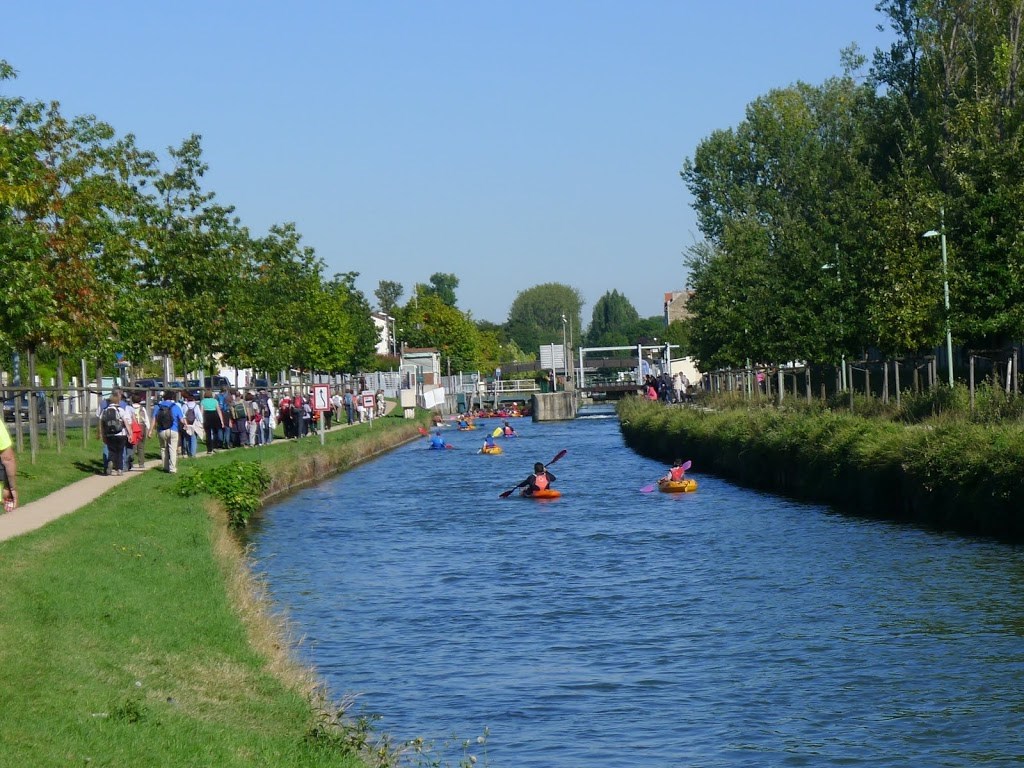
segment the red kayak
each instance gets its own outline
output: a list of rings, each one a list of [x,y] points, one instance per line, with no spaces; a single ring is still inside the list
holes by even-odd
[[[525,488],[520,495],[525,498],[538,499],[550,499],[559,498],[561,495],[560,491],[551,488],[539,490],[529,494]]]

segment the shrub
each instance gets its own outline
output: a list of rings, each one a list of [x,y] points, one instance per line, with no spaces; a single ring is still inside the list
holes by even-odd
[[[231,526],[238,528],[246,526],[251,515],[261,507],[263,493],[269,488],[271,479],[265,467],[259,462],[234,461],[220,466],[208,467],[191,466],[188,472],[182,474],[177,483],[177,492],[184,497],[204,493],[217,499],[225,506]]]

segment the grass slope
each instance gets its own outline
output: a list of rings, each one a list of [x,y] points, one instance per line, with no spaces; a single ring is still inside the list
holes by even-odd
[[[0,766],[339,766],[362,766],[361,759],[338,739],[317,729],[311,677],[290,663],[281,629],[268,621],[235,539],[227,532],[226,517],[204,497],[183,498],[175,493],[175,477],[149,471],[117,487],[92,504],[37,531],[0,544],[0,665],[5,679],[0,691]],[[314,479],[417,435],[414,423],[389,418],[329,434],[325,450],[315,438],[257,449],[232,451],[199,460],[205,466],[242,459],[263,460],[279,490]],[[49,466],[49,456],[36,465]]]

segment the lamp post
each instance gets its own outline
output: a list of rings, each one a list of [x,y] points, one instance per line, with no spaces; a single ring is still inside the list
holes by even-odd
[[[842,301],[842,289],[841,268],[840,264],[838,243],[835,244],[835,262],[822,265],[821,270],[829,270],[835,268],[840,292],[840,302]],[[841,351],[841,374],[840,391],[845,391],[847,387],[847,375],[845,361],[845,351]],[[840,304],[839,322],[840,340],[841,349],[842,348],[843,338],[843,320],[842,305]]]
[[[950,321],[950,310],[946,238],[944,226],[944,208],[940,206],[940,230],[928,230],[922,236],[927,238],[940,237],[941,247],[944,293],[945,325],[948,374],[948,384],[951,389],[954,385],[953,376],[953,362]]]
[[[567,366],[567,355],[566,332],[566,325],[567,319],[565,313],[562,314],[563,334],[563,374],[564,388],[567,388],[568,373]]]

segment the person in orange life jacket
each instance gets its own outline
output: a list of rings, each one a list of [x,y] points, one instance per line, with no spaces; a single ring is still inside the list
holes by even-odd
[[[685,472],[682,460],[677,458],[668,472],[662,479],[664,482],[678,482],[684,479]]]
[[[503,431],[504,436],[509,437],[516,436],[516,432],[506,419],[504,422]]]
[[[525,480],[515,487],[522,487],[526,489],[523,495],[531,495],[535,492],[548,489],[557,478],[553,474],[546,470],[545,465],[538,462],[534,466],[534,472]]]

